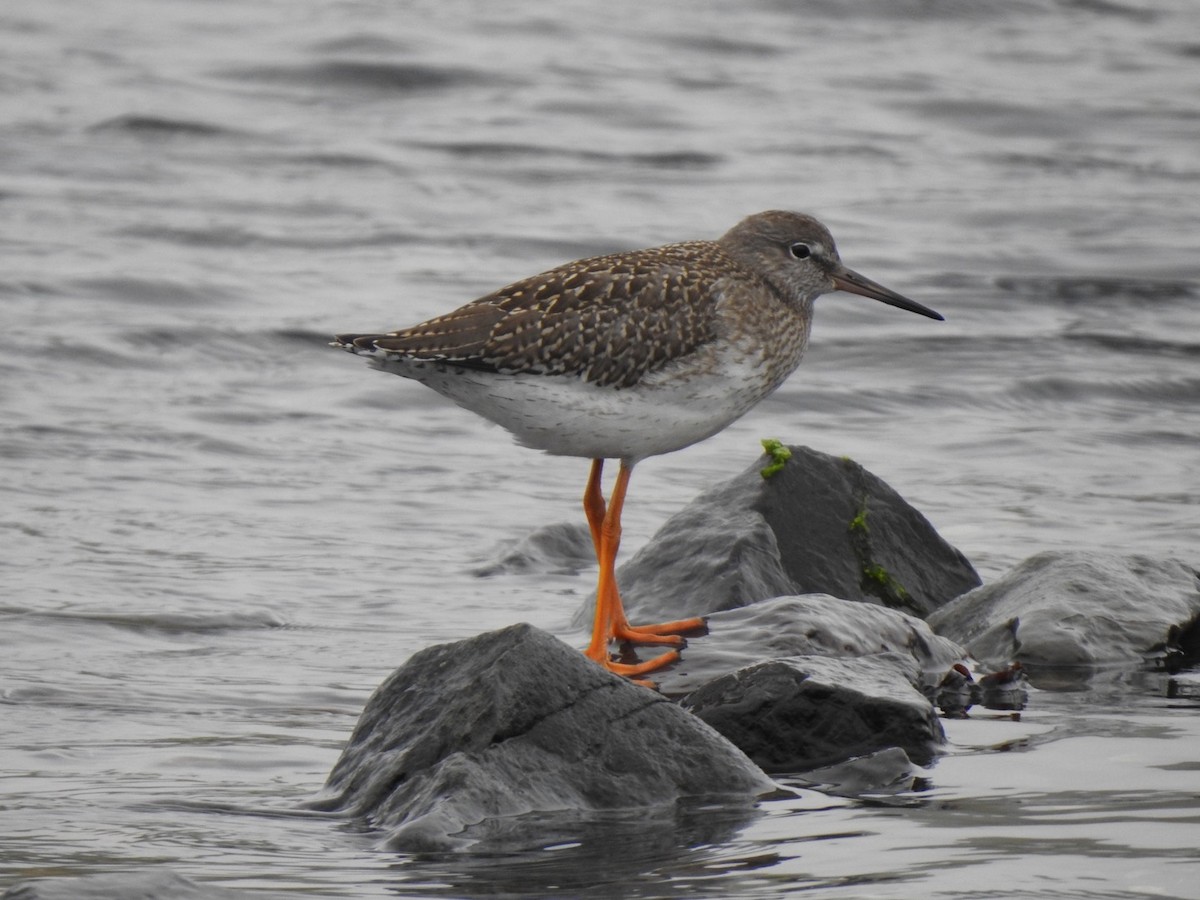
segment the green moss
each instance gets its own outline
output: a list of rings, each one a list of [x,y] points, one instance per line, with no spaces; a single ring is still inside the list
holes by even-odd
[[[866,535],[869,531],[867,520],[867,511],[865,503],[850,522],[848,527],[851,532],[861,532]]]
[[[876,564],[871,564],[864,567],[863,572],[866,578],[880,585],[887,594],[904,603],[909,599],[909,595],[905,588],[880,565]]]
[[[784,468],[787,461],[792,455],[790,449],[777,439],[762,439],[761,443],[765,452],[771,457],[772,462],[761,470],[761,476],[765,479],[769,478]]]
[[[869,492],[864,482],[863,471],[858,464],[846,458],[843,463],[850,471],[851,483],[855,485],[856,511],[847,524],[847,535],[850,546],[857,558],[862,574],[861,588],[866,594],[876,597],[887,607],[915,613],[920,613],[910,594],[894,575],[877,562],[869,520]],[[888,530],[884,521],[883,530]]]

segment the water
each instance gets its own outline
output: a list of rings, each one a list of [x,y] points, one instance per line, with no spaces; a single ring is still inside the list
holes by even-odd
[[[796,376],[752,415],[707,443],[639,466],[625,520],[629,552],[702,488],[745,468],[767,435],[855,457],[913,501],[988,579],[1043,548],[1088,548],[1178,556],[1195,564],[1200,530],[1200,42],[1200,14],[1191,0],[967,3],[525,4],[59,0],[0,11],[0,458],[0,887],[37,876],[170,867],[198,881],[335,896],[939,897],[1200,896],[1198,717],[1151,676],[1097,683],[1073,693],[1038,690],[1021,722],[986,716],[947,723],[952,752],[930,771],[930,791],[868,801],[805,794],[734,823],[703,815],[602,822],[575,843],[493,859],[416,860],[377,851],[372,838],[297,810],[322,784],[371,689],[417,648],[523,620],[560,632],[589,590],[593,572],[471,574],[509,542],[545,522],[579,522],[584,462],[537,457],[434,395],[323,346],[331,332],[405,325],[576,255],[721,233],[742,215],[775,206],[812,211],[829,224],[849,265],[947,314],[943,325],[844,294],[821,299],[811,351]]]

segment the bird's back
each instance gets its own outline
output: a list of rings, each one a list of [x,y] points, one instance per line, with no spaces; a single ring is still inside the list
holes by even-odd
[[[693,241],[575,261],[514,283],[439,317],[386,334],[338,335],[338,342],[348,349],[508,374],[569,375],[600,387],[630,388],[646,376],[716,340],[720,330],[718,305],[732,272],[739,279],[755,279],[711,241]]]

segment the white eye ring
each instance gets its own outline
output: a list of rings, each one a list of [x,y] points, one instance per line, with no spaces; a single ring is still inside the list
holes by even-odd
[[[813,254],[813,249],[809,244],[802,242],[793,242],[788,247],[788,251],[793,258],[798,259],[805,259],[810,258]]]

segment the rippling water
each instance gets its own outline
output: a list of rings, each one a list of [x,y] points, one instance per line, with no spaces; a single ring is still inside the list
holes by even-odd
[[[811,350],[798,373],[756,412],[707,443],[639,466],[626,516],[630,551],[700,489],[747,466],[765,435],[855,457],[906,495],[990,578],[1039,549],[1081,547],[1197,558],[1200,522],[1200,11],[1191,0],[971,3],[557,3],[61,0],[0,10],[0,460],[0,887],[31,877],[169,866],[200,881],[351,896],[883,896],[1196,896],[1197,711],[1168,704],[1153,677],[1072,694],[1038,691],[1024,719],[947,722],[954,750],[931,771],[932,791],[874,804],[819,796],[765,806],[749,824],[692,818],[602,823],[575,846],[483,860],[417,860],[378,853],[370,838],[296,811],[322,783],[371,688],[418,647],[523,620],[564,633],[594,574],[585,572],[473,574],[521,535],[546,522],[579,522],[584,462],[538,457],[419,386],[379,374],[323,345],[331,332],[407,325],[569,257],[721,233],[745,213],[784,206],[820,215],[851,266],[947,314],[942,325],[843,294],[821,299]]]

